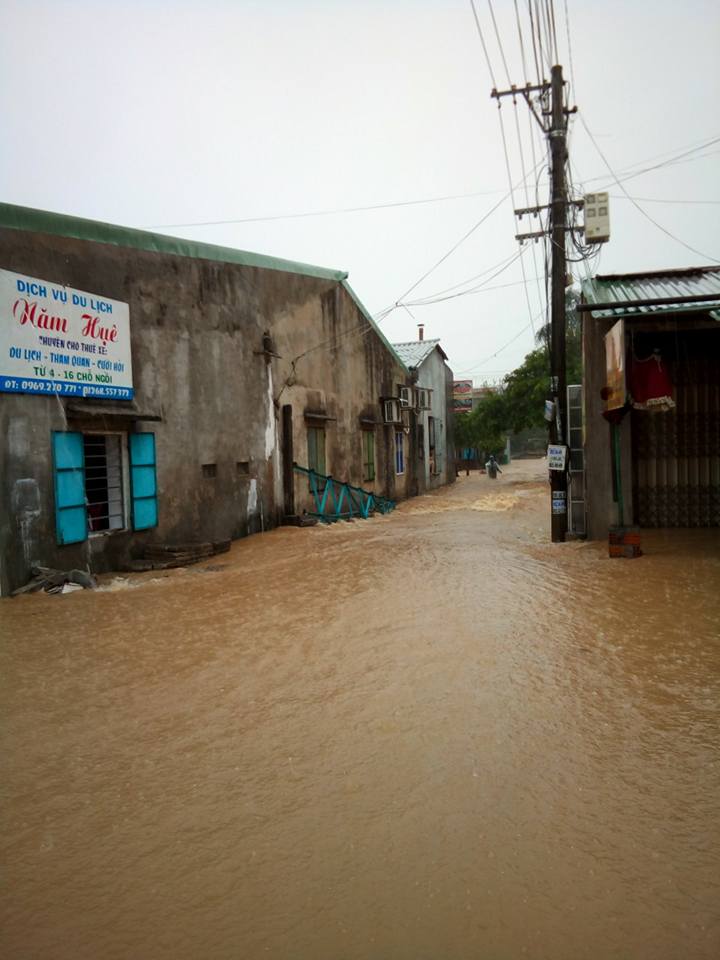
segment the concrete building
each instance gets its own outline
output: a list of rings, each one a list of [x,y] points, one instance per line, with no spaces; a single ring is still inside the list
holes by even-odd
[[[413,382],[411,399],[416,411],[417,450],[420,463],[418,471],[419,488],[421,492],[454,481],[456,475],[452,412],[453,396],[453,374],[447,363],[447,356],[440,345],[440,339],[425,340],[421,324],[419,340],[393,344],[395,351],[410,371]]]
[[[576,400],[578,419],[570,430],[571,460],[575,462],[575,475],[583,473],[588,538],[607,538],[609,527],[618,524],[619,493],[622,497],[624,523],[649,528],[720,527],[720,268],[702,268],[601,276],[583,282],[580,309],[583,320],[583,395]],[[618,410],[620,485],[616,477],[610,425],[603,415],[608,405]],[[618,400],[601,396],[610,384]]]
[[[413,378],[348,285],[346,273],[5,204],[0,206],[0,591],[5,594],[26,581],[31,563],[60,568],[123,569],[151,543],[210,541],[239,537],[282,523],[284,515],[316,508],[307,477],[292,470],[294,462],[396,500],[418,492],[426,475],[408,419],[401,409],[401,390],[412,388]]]

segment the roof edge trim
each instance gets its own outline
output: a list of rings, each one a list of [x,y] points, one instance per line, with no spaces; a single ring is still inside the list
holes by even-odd
[[[195,259],[202,259],[264,269],[274,270],[338,282],[346,280],[349,272],[336,270],[218,245],[201,242],[83,218],[6,203],[0,203],[0,227],[21,231],[34,232],[137,249],[147,252],[160,253]]]

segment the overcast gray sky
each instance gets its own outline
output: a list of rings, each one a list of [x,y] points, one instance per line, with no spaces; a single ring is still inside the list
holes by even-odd
[[[361,212],[221,225],[165,227],[168,233],[347,270],[354,289],[373,314],[396,301],[509,191],[497,105],[469,0],[121,0],[1,0],[0,93],[3,122],[0,180],[4,201],[137,227],[267,217],[468,194],[459,199]],[[720,135],[720,4],[711,0],[607,0],[603,3],[568,0],[574,86],[571,96],[614,171],[622,173],[663,162]],[[600,273],[689,266],[720,261],[719,142],[622,184],[655,221],[700,253],[692,252],[644,218],[613,182],[578,119],[570,131],[574,175],[593,189],[610,189],[612,237],[601,252]],[[455,373],[493,380],[518,364],[534,343],[529,317],[542,311],[535,271],[542,272],[541,247],[524,253],[530,314],[519,260],[486,285],[513,284],[410,309],[430,337],[441,337]],[[509,199],[405,299],[420,300],[478,275],[518,252]],[[512,0],[494,0],[498,29],[512,80],[525,81]],[[498,86],[508,85],[486,0],[475,0]],[[521,151],[510,101],[502,108],[512,180],[521,179]],[[415,319],[399,308],[381,323],[391,341],[416,338]],[[560,62],[571,79],[564,0],[554,0]],[[527,107],[516,107],[526,170],[533,166]],[[527,0],[517,0],[524,31],[529,24]],[[515,204],[525,206],[525,192],[516,191]]]

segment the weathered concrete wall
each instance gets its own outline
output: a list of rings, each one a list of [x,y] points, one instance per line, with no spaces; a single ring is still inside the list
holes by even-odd
[[[426,358],[418,369],[416,387],[431,389],[431,409],[418,412],[418,418],[424,427],[424,457],[422,461],[424,470],[424,485],[426,489],[432,489],[455,480],[453,436],[452,403],[452,385],[453,375],[438,349],[434,349]],[[436,473],[431,473],[430,442],[428,423],[431,416],[435,421]],[[448,400],[448,382],[451,386]]]
[[[454,374],[452,370],[449,366],[445,365],[445,404],[447,425],[446,436],[446,483],[454,483],[456,479],[456,475],[455,458],[456,454],[455,445],[455,415],[453,411],[453,388]]]
[[[6,572],[14,584],[25,579],[28,560],[65,568],[88,565],[98,570],[122,566],[149,540],[215,539],[241,536],[259,528],[261,513],[273,517],[273,482],[274,418],[270,414],[268,370],[261,355],[262,334],[274,312],[291,310],[326,282],[258,269],[158,254],[84,241],[0,230],[0,261],[4,268],[80,288],[129,303],[136,408],[163,416],[160,423],[136,428],[156,433],[159,495],[159,526],[151,531],[106,534],[72,546],[56,547],[50,438],[51,430],[133,430],[133,421],[111,416],[98,420],[64,414],[64,401],[52,397],[3,395],[0,407],[0,432],[9,439],[2,476],[4,502],[9,504],[20,480],[32,479],[38,486],[40,506],[19,537],[18,518],[10,512],[3,520],[0,537]],[[202,464],[216,464],[216,478],[204,478]],[[239,472],[237,463],[249,462],[249,474]],[[119,411],[123,404],[106,404]]]
[[[615,320],[599,320],[585,316],[583,323],[583,362],[586,506],[588,539],[607,539],[609,527],[618,524],[617,504],[613,498],[613,472],[611,427],[602,415],[605,406],[600,392],[606,384],[605,336]],[[633,515],[633,502],[630,419],[628,415],[621,423],[621,458],[625,524],[631,524]]]
[[[90,566],[95,572],[121,568],[141,554],[144,543],[237,538],[277,523],[282,514],[282,479],[278,441],[279,413],[283,402],[294,405],[295,461],[307,463],[304,411],[324,409],[328,416],[328,467],[334,475],[363,486],[360,415],[381,421],[379,398],[407,380],[407,373],[371,326],[348,291],[333,280],[244,265],[191,258],[57,236],[0,229],[0,267],[129,303],[136,410],[162,416],[151,424],[113,415],[130,404],[103,403],[114,414],[98,419],[68,412],[86,402],[53,397],[0,394],[0,556],[0,588],[3,593],[25,582],[31,562],[63,568]],[[51,443],[52,430],[151,431],[156,433],[159,527],[143,532],[128,531],[93,535],[81,545],[56,545]],[[415,492],[416,483],[410,459],[404,476],[395,477],[392,428],[377,426],[375,489],[396,499]],[[263,331],[269,331],[281,358],[267,364],[263,352]],[[307,484],[297,483],[299,506],[309,506]],[[215,465],[215,476],[205,476],[202,465]]]
[[[274,317],[272,330],[279,359],[272,361],[277,407],[292,404],[294,460],[300,465],[308,467],[307,414],[322,414],[326,437],[326,472],[335,478],[395,499],[401,499],[414,494],[414,459],[406,448],[406,471],[398,477],[395,472],[394,437],[396,426],[383,424],[381,397],[397,396],[397,385],[409,383],[408,373],[371,326],[345,287],[335,285],[293,312],[281,311]],[[363,479],[363,464],[361,419],[375,421],[375,481]],[[298,474],[295,478],[295,512],[314,509],[307,478]]]

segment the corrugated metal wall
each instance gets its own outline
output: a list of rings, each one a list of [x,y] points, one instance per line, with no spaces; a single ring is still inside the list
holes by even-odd
[[[635,520],[641,527],[720,527],[720,331],[680,341],[674,357],[667,360],[669,371],[675,387],[676,408],[670,412],[652,413],[637,410],[632,412]]]

